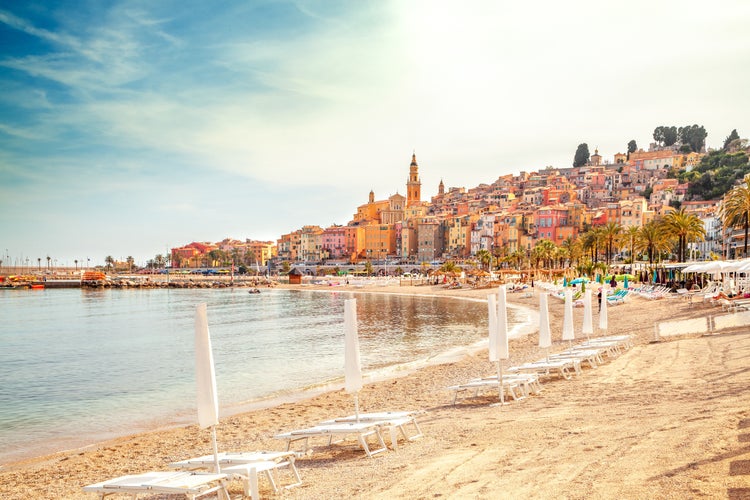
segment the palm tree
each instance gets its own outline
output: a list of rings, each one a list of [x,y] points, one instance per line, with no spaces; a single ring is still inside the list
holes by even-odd
[[[631,264],[635,264],[635,245],[637,241],[640,228],[637,226],[629,226],[626,231],[626,237],[630,244],[630,256]]]
[[[565,268],[565,264],[566,260],[570,260],[570,252],[568,248],[563,246],[559,246],[555,248],[554,255],[557,265],[561,268]]]
[[[51,268],[50,267],[51,256],[50,258],[49,254],[46,258],[47,262],[47,269]]]
[[[128,256],[126,259],[127,265],[128,263],[129,272],[132,272],[132,268],[134,264],[134,259],[132,256]]]
[[[106,257],[105,258],[105,262],[107,269],[109,269],[113,267],[115,262],[113,257],[112,256],[108,256]]]
[[[499,268],[501,262],[509,262],[508,258],[509,254],[508,247],[504,245],[493,246],[493,255],[495,262],[495,267]]]
[[[76,272],[77,270],[78,261],[76,258],[74,261],[75,267]]]
[[[561,249],[565,250],[571,266],[578,260],[581,253],[581,245],[580,240],[572,236],[568,236],[561,244]]]
[[[750,176],[746,176],[743,183],[733,188],[729,191],[725,195],[721,210],[721,216],[723,225],[725,229],[741,226],[744,230],[744,241],[743,256],[747,258],[748,236],[750,225]]]
[[[515,264],[516,270],[520,270],[521,266],[525,257],[525,252],[519,248],[510,253],[507,258],[510,264]]]
[[[601,249],[604,248],[606,251],[606,241],[604,227],[600,226],[593,229],[595,240],[595,257],[594,262],[595,264],[599,262],[599,257],[601,253]]]
[[[165,260],[164,256],[161,254],[157,254],[154,259],[154,263],[157,268],[161,268],[164,267],[166,261]]]
[[[590,252],[591,259],[594,263],[598,262],[599,250],[603,245],[603,231],[601,227],[593,228],[585,232],[581,237],[581,244],[584,251]]]
[[[440,268],[441,271],[448,273],[448,272],[453,273],[459,273],[462,271],[460,267],[454,262],[450,260],[444,263]]]
[[[489,251],[485,249],[481,249],[476,252],[476,259],[480,262],[482,266],[487,266],[488,272],[490,269],[493,257]]]
[[[601,238],[605,246],[605,259],[608,266],[616,249],[615,245],[621,235],[623,228],[618,222],[609,222],[601,228]]]
[[[650,265],[653,265],[654,257],[658,255],[663,251],[669,249],[669,242],[666,237],[660,221],[656,220],[649,222],[640,228],[639,237],[637,244],[639,249],[646,251]]]
[[[221,251],[217,249],[212,249],[214,250],[209,251],[208,256],[210,259],[210,263],[211,263],[210,267],[214,267],[218,265],[221,265],[220,260],[222,255]]]
[[[702,241],[705,237],[706,232],[702,221],[695,214],[686,214],[684,208],[672,211],[666,214],[662,222],[662,224],[667,234],[677,239],[678,243],[678,260],[684,263],[687,245],[690,241],[697,240]]]
[[[593,272],[594,268],[594,265],[592,261],[588,259],[584,259],[579,261],[575,269],[578,274],[582,276],[592,277]]]
[[[545,267],[551,267],[551,263],[555,255],[555,244],[549,240],[543,239],[538,241],[532,251],[532,256],[536,262],[536,267],[539,267],[539,261],[542,261]]]
[[[36,259],[38,260],[38,269],[41,270],[41,258]]]

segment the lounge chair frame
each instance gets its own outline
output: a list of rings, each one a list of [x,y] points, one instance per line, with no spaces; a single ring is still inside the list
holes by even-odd
[[[127,475],[83,487],[84,491],[97,493],[101,499],[112,495],[123,494],[128,494],[135,500],[139,494],[183,494],[187,500],[193,500],[216,493],[221,498],[230,499],[226,486],[227,474],[164,471],[131,475]]]
[[[346,436],[355,435],[359,445],[365,453],[367,457],[371,458],[375,455],[388,450],[381,432],[381,426],[376,422],[339,422],[320,425],[304,429],[292,431],[276,435],[275,438],[282,439],[287,441],[287,451],[290,451],[292,444],[299,441],[304,443],[302,453],[306,453],[312,449],[309,444],[310,438],[320,437],[324,437],[328,438],[328,446],[340,443],[345,441]],[[368,438],[373,436],[376,438],[379,447],[373,450],[368,443]]]
[[[302,480],[295,463],[296,453],[291,451],[257,451],[253,452],[224,452],[217,454],[222,473],[228,474],[233,478],[240,479],[243,483],[245,495],[254,500],[260,499],[258,477],[259,473],[263,473],[271,485],[275,493],[279,493],[281,489],[278,485],[280,484],[279,473],[281,469],[288,469],[293,477],[293,481],[282,488],[288,489],[302,484]],[[171,463],[170,467],[185,470],[213,470],[215,466],[215,458],[212,454]]]

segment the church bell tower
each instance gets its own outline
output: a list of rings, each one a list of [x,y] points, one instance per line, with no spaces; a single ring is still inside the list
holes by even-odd
[[[421,203],[421,182],[419,179],[418,170],[418,166],[415,153],[412,156],[412,160],[410,166],[409,178],[407,184],[407,199],[406,206],[410,207],[418,205]]]

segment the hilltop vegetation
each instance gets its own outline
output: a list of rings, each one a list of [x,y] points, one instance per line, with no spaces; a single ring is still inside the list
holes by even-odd
[[[741,181],[750,171],[750,165],[747,152],[727,153],[723,151],[714,151],[702,158],[700,165],[690,172],[679,172],[678,179],[682,182],[689,182],[688,193],[691,198],[708,200],[720,198],[735,185],[737,181]]]
[[[740,139],[738,132],[735,128],[725,139],[723,149],[710,152],[702,158],[700,164],[693,170],[680,172],[676,175],[679,181],[689,183],[688,194],[690,198],[695,199],[711,200],[720,198],[750,172],[750,163],[748,159],[748,144],[746,139]],[[705,139],[703,127],[694,126],[679,129],[678,137],[689,140],[691,136]],[[669,131],[670,127],[657,127],[654,133],[654,138],[658,141],[664,137],[665,131]],[[685,129],[689,131],[689,135],[683,138]]]

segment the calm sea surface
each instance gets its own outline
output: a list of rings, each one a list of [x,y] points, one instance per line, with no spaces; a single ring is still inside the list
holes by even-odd
[[[362,362],[365,373],[381,373],[405,363],[422,362],[458,346],[468,346],[487,338],[487,301],[393,295],[263,289],[262,294],[249,294],[246,289],[157,290],[94,290],[66,289],[37,291],[0,290],[0,463],[83,445],[168,424],[195,422],[194,341],[194,314],[197,303],[207,302],[222,415],[234,406],[343,380],[343,300],[356,297]],[[508,320],[514,322],[512,309]]]

